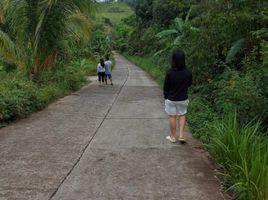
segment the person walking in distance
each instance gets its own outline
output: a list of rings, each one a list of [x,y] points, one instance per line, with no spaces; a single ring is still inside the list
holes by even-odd
[[[107,79],[109,78],[111,86],[112,84],[113,86],[112,77],[112,72],[111,74],[112,70],[111,71],[112,67],[112,63],[109,58],[109,56],[106,56],[105,67],[105,82],[107,86]]]
[[[170,128],[170,135],[165,138],[171,142],[176,142],[176,135],[177,121],[178,119],[179,131],[179,136],[178,140],[182,143],[186,142],[184,134],[185,125],[186,123],[186,119],[185,115],[186,115],[189,102],[188,97],[188,89],[192,83],[192,74],[191,70],[186,67],[185,60],[185,55],[183,51],[179,50],[175,50],[172,55],[172,64],[171,69],[169,69],[166,75],[164,85],[165,110],[167,114]]]
[[[99,82],[99,86],[103,86],[104,85],[105,75],[105,64],[103,59],[101,57],[100,62],[97,67],[98,78]]]

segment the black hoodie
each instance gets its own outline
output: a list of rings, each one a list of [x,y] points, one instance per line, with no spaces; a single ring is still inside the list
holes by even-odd
[[[191,86],[192,82],[192,74],[191,70],[187,68],[180,70],[179,70],[175,68],[171,68],[167,73],[165,78],[164,87],[164,98],[173,101],[183,101],[188,99],[188,88]]]

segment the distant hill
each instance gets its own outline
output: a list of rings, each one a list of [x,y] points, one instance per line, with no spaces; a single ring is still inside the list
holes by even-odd
[[[110,3],[99,3],[97,11],[97,21],[105,23],[107,25],[113,26],[119,23],[121,20],[122,19],[134,13],[130,6],[125,3],[121,2],[114,2]]]

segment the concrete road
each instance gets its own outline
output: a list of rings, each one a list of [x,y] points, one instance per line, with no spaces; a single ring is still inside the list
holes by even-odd
[[[113,72],[114,86],[99,87],[96,82],[71,95],[64,98],[52,104],[46,109],[0,130],[0,200],[102,200],[183,200],[218,200],[223,199],[219,190],[220,186],[214,175],[213,169],[206,158],[195,147],[196,141],[188,135],[189,141],[188,145],[172,144],[165,140],[165,136],[169,133],[167,120],[163,108],[162,91],[150,77],[140,69],[121,56],[116,54],[116,67]]]

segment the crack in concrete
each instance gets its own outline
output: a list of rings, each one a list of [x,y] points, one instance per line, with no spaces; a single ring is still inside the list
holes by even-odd
[[[151,117],[145,118],[147,117],[143,118],[141,118],[135,117],[137,118],[133,117],[128,118],[122,117],[108,117],[110,118],[106,118],[106,120],[119,119],[125,120],[138,119],[138,120],[141,119],[142,120],[143,119],[147,120],[145,119],[154,119],[158,120],[159,118],[159,120],[163,119],[167,119],[168,118],[162,117],[156,118],[158,117],[154,118],[149,118]]]
[[[86,150],[89,146],[93,140],[94,138],[97,134],[103,123],[106,119],[108,119],[107,117],[111,110],[113,106],[117,100],[122,90],[129,78],[130,70],[129,71],[129,66],[127,66],[127,73],[126,78],[122,85],[116,94],[115,98],[112,104],[109,105],[109,108],[106,113],[103,119],[97,128],[95,132],[82,151],[81,155],[79,156],[77,160],[73,166],[67,174],[60,183],[56,189],[52,194],[49,199],[50,200],[55,196],[58,191],[65,181],[69,176],[77,165],[81,159],[84,154]]]

